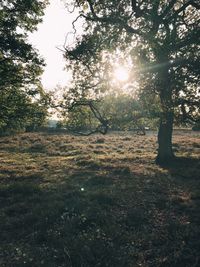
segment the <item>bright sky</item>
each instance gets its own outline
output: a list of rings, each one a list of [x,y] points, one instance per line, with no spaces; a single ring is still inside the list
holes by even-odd
[[[30,35],[29,39],[32,44],[39,50],[41,56],[45,59],[46,67],[44,73],[42,77],[42,83],[45,89],[54,89],[56,85],[66,85],[69,80],[70,76],[65,69],[64,72],[65,61],[62,55],[62,52],[55,47],[61,47],[64,45],[66,34],[72,30],[72,22],[75,16],[76,15],[69,14],[61,1],[62,0],[50,0],[50,4],[47,8],[45,12],[45,16],[43,18],[43,23],[38,26],[38,31]]]

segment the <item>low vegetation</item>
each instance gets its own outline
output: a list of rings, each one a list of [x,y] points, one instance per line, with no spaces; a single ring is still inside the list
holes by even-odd
[[[199,266],[200,229],[199,222],[200,201],[199,172],[200,165],[198,160],[200,148],[199,142],[200,138],[198,132],[189,133],[179,132],[174,135],[174,150],[179,158],[172,166],[160,167],[155,164],[156,150],[156,136],[150,132],[145,136],[139,136],[129,133],[111,133],[103,137],[99,135],[84,137],[60,134],[34,133],[26,133],[10,137],[1,137],[0,144],[0,267],[40,266],[57,267],[67,266],[72,267],[134,267],[138,266],[147,267],[178,267]]]

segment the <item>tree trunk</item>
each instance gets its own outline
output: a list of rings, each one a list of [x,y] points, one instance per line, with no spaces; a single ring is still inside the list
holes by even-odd
[[[166,164],[170,162],[174,159],[174,156],[172,148],[172,142],[173,122],[173,116],[174,118],[173,112],[166,112],[168,113],[163,113],[161,116],[159,129],[158,134],[158,153],[156,161],[159,164]]]
[[[159,75],[160,81],[160,94],[161,106],[162,110],[160,118],[160,124],[158,134],[158,153],[156,161],[156,163],[161,164],[167,164],[173,160],[174,156],[172,148],[172,137],[173,127],[174,113],[173,109],[172,92],[170,81],[169,73],[168,69],[165,69],[160,71]]]

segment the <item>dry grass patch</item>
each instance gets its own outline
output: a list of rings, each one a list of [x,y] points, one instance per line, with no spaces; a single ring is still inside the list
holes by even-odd
[[[182,157],[171,166],[167,168],[161,168],[154,163],[157,145],[155,135],[137,136],[126,133],[111,133],[103,137],[99,135],[83,137],[61,134],[57,135],[34,133],[0,138],[0,240],[0,266],[5,267],[39,266],[58,267],[133,267],[138,266],[147,267],[179,267],[198,266],[199,262],[200,206],[199,153],[199,135],[177,133],[174,137],[174,147],[178,156]]]

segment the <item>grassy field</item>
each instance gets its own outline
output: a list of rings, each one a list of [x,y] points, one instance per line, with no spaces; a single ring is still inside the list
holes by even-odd
[[[88,137],[82,137],[60,134],[32,133],[0,138],[0,267],[40,266],[51,267],[177,267],[195,267],[200,266],[199,250],[200,246],[200,165],[199,161],[200,151],[200,134],[178,133],[174,136],[174,149],[179,159],[172,166],[163,168],[157,166],[154,162],[156,154],[156,137],[153,133],[146,136],[138,136],[128,133],[109,134],[105,136],[96,135]]]

